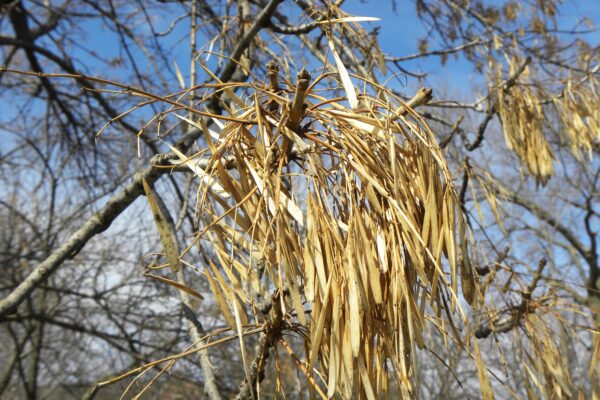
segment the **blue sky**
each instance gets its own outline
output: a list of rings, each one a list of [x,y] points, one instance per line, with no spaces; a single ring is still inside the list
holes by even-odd
[[[377,25],[381,26],[380,35],[380,45],[383,51],[395,56],[401,56],[418,53],[418,40],[425,38],[426,30],[416,16],[414,1],[406,0],[398,0],[396,13],[392,12],[392,1],[373,1],[347,0],[342,8],[352,15],[369,16],[381,18]],[[479,81],[478,74],[474,72],[472,64],[467,62],[461,57],[457,60],[450,55],[445,66],[441,68],[438,56],[406,64],[411,71],[421,71],[429,74],[426,84],[436,87],[442,85],[459,91],[469,89],[471,83]],[[562,13],[558,17],[558,25],[565,29],[572,28],[585,16],[596,25],[600,25],[600,0],[575,0],[566,2],[559,8]],[[600,31],[583,36],[593,45],[600,45]],[[431,41],[428,46],[431,50],[440,48],[441,44]],[[504,4],[506,1],[495,0],[485,2],[489,4]]]
[[[359,0],[347,0],[342,8],[352,15],[379,17],[381,22],[364,24],[369,28],[380,25],[380,39],[382,51],[395,56],[402,56],[416,53],[419,40],[425,38],[426,30],[416,16],[414,2],[409,0],[397,0],[397,10],[393,12],[391,0],[371,0],[367,2]],[[469,90],[473,82],[480,82],[478,74],[474,70],[472,65],[460,57],[456,60],[453,56],[449,56],[446,64],[442,68],[438,57],[408,62],[403,66],[412,71],[425,72],[429,74],[425,84],[436,87],[451,87],[459,92]],[[119,44],[114,34],[97,22],[92,23],[88,21],[81,42],[82,46],[106,57],[122,56],[127,61],[126,54],[118,54]],[[572,27],[585,15],[594,23],[600,24],[600,0],[575,0],[561,6],[562,14],[559,18],[559,24],[564,28]],[[189,57],[188,40],[183,40],[188,33],[189,21],[186,19],[181,21],[169,36],[160,40],[167,48],[172,47],[173,56],[186,78],[189,71]],[[158,13],[157,9],[149,10],[157,31],[165,30],[174,18],[182,14],[185,10],[179,5],[163,5],[164,12]],[[592,44],[600,42],[600,32],[585,36]],[[134,45],[130,47],[136,57],[145,58]],[[429,45],[430,49],[440,48],[440,44],[431,39]],[[85,72],[107,76],[107,70]],[[491,0],[486,3],[501,4],[505,1]],[[151,70],[149,63],[142,63],[141,67]],[[407,83],[417,84],[412,77]],[[204,45],[203,40],[199,37],[199,46]],[[77,50],[82,57],[86,57],[83,51]]]

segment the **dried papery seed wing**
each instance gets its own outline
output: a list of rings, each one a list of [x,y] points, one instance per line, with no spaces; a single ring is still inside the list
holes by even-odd
[[[205,298],[195,290],[179,282],[166,278],[148,273],[144,274],[144,275],[153,279],[159,282],[167,284],[174,287],[199,299],[203,300]]]
[[[173,64],[173,65],[175,69],[177,79],[181,89],[185,90],[186,88],[186,86],[185,81],[176,61],[174,59]]]
[[[146,197],[151,208],[155,223],[166,255],[173,272],[178,272],[181,268],[181,263],[179,259],[179,249],[177,245],[178,241],[174,229],[174,224],[168,211],[162,201],[149,183],[143,180],[143,186]]]
[[[217,141],[221,138],[220,137],[219,133],[209,129],[206,125],[201,123],[197,123],[185,117],[175,113],[173,113],[173,115],[192,126],[205,133],[205,134],[208,133],[208,137],[213,140]]]
[[[383,230],[378,226],[377,227],[376,242],[378,258],[380,267],[382,272],[385,273],[388,271],[388,255],[387,257],[388,250],[386,244],[386,240],[383,234]]]
[[[327,398],[332,398],[337,390],[337,380],[341,370],[340,353],[340,349],[344,353],[343,349],[345,348],[341,341],[345,331],[340,329],[340,325],[344,322],[339,320],[340,304],[338,296],[334,296],[332,319],[332,326],[328,338],[329,339],[327,371],[328,378],[327,387]],[[322,352],[327,349],[324,345],[320,350]]]
[[[382,277],[380,273],[381,270],[379,264],[376,249],[373,248],[376,241],[374,237],[369,237],[369,242],[363,242],[363,245],[366,250],[362,255],[363,262],[361,263],[366,275],[365,284],[366,284],[365,291],[370,293],[375,304],[379,305],[383,303],[383,292],[384,290],[381,284],[381,279]],[[368,295],[367,298],[371,299]]]
[[[383,131],[385,128],[385,121],[368,117],[361,114],[347,113],[349,112],[334,110],[330,110],[329,113],[333,116],[337,118],[342,122],[349,124],[360,131],[365,132],[382,139],[387,139]]]
[[[527,364],[524,364],[524,367],[527,372],[527,374],[523,374],[524,376],[525,386],[528,400],[540,400],[534,388],[532,387],[531,382],[531,377],[533,373],[533,371],[529,368]],[[538,385],[537,378],[536,379],[533,375],[534,384]]]
[[[479,379],[480,390],[483,400],[494,400],[495,398],[493,390],[491,384],[489,380],[488,373],[480,353],[478,342],[477,340],[473,340],[473,351]]]
[[[361,341],[361,330],[362,326],[361,321],[362,309],[361,304],[360,291],[358,287],[358,280],[355,269],[353,259],[351,255],[347,255],[348,281],[347,280],[348,290],[348,302],[349,324],[351,343],[351,351],[353,356],[356,357],[359,353]]]
[[[354,367],[354,358],[350,350],[352,346],[350,337],[351,333],[347,326],[346,322],[341,323],[345,327],[342,331],[341,345],[342,351],[341,356],[342,360],[340,368],[341,390],[345,397],[346,398],[351,398],[351,394],[356,391],[357,379],[356,369]]]
[[[300,292],[300,288],[292,280],[288,280],[288,286],[290,293],[291,298],[292,296],[292,303],[294,308],[296,312],[296,317],[298,318],[300,325],[307,326],[306,314],[305,310],[303,306],[301,297]]]
[[[325,325],[327,318],[331,316],[331,314],[328,310],[330,299],[336,296],[336,294],[331,292],[332,275],[329,277],[325,291],[318,294],[318,300],[312,304],[317,304],[317,309],[313,308],[315,311],[315,315],[319,315],[319,319],[313,322],[311,334],[310,352],[307,354],[309,355],[308,370],[312,371],[317,361],[319,355],[319,351],[325,331]]]
[[[227,250],[218,245],[218,242],[213,239],[212,242],[218,258],[220,262],[221,268],[225,273],[230,283],[230,289],[238,295],[242,301],[247,302],[247,296],[243,288],[240,280],[234,271],[232,267],[234,262],[238,262],[233,259],[227,251]]]
[[[223,292],[214,280],[210,271],[207,268],[204,272],[212,292],[218,305],[227,324],[232,330],[236,330],[236,325],[234,317],[230,310],[229,306],[226,300],[223,296]]]
[[[186,156],[174,147],[166,143],[165,144],[169,147],[171,151],[179,157],[182,163],[192,170],[201,180],[205,184],[213,191],[218,195],[223,197],[223,198],[227,199],[231,196],[214,178],[201,168],[198,164],[198,160],[195,161],[186,157]]]
[[[342,61],[335,50],[335,46],[333,41],[329,40],[329,45],[337,68],[341,78],[343,87],[345,91],[351,108],[355,110],[358,106],[358,100],[355,89],[350,78],[350,76]]]
[[[364,391],[368,400],[377,400],[371,384],[371,380],[366,368],[365,363],[361,355],[359,355],[358,360],[358,364],[359,372]]]
[[[278,208],[273,199],[265,190],[264,181],[260,177],[256,171],[250,164],[247,160],[246,164],[257,186],[260,193],[267,197],[267,201],[269,205],[270,212],[275,216]],[[282,205],[290,214],[294,219],[300,226],[304,226],[304,219],[303,214],[300,208],[290,199],[284,194],[280,192],[280,198]]]
[[[246,357],[246,352],[245,348],[243,331],[240,308],[240,306],[235,300],[232,305],[234,313],[234,317],[236,326],[236,329],[240,345],[241,355],[245,376],[247,382],[252,382],[250,375],[250,369],[249,371],[250,366]]]

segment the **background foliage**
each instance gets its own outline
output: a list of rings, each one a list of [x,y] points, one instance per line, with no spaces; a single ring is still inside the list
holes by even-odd
[[[346,398],[600,398],[600,268],[598,256],[600,102],[598,37],[593,4],[565,1],[416,0],[405,4],[369,2],[369,18],[393,7],[416,33],[395,40],[415,43],[414,55],[391,47],[381,31],[398,19],[353,18],[363,5],[341,1],[277,0],[175,1],[68,0],[57,1],[0,0],[1,99],[0,194],[0,293],[1,370],[0,396],[8,398],[178,398],[304,398],[308,396]]]

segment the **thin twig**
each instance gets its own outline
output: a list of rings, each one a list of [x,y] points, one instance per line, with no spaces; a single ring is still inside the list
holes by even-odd
[[[534,312],[537,307],[532,300],[532,294],[542,277],[542,273],[547,263],[547,259],[543,258],[539,261],[537,270],[531,282],[522,294],[522,300],[520,304],[497,314],[496,317],[481,325],[475,329],[474,336],[479,339],[487,338],[493,333],[505,333],[510,331],[519,325],[522,318],[526,315]],[[504,314],[504,317],[500,317]]]

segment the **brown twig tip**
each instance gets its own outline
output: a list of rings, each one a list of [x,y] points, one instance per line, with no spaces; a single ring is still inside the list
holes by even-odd
[[[433,97],[433,89],[431,88],[424,87],[419,89],[415,95],[407,102],[407,106],[411,108],[415,108],[419,106],[425,105],[431,101]]]
[[[279,66],[277,62],[273,60],[270,60],[267,64],[267,75],[271,74],[272,73],[276,73],[276,75],[279,71]]]
[[[273,60],[272,60],[267,63],[267,72],[266,76],[268,77],[270,82],[271,90],[276,93],[280,91],[280,88],[278,83],[279,71],[279,65]]]
[[[304,117],[306,109],[305,100],[311,77],[310,73],[304,68],[298,72],[295,93],[289,111],[287,126],[290,130],[294,132],[291,136],[299,132],[300,124],[301,121]],[[282,153],[288,160],[291,154],[294,141],[290,135],[286,135],[283,139],[282,146]]]
[[[297,78],[297,82],[295,94],[290,110],[289,121],[289,125],[290,129],[296,131],[303,116],[305,111],[304,102],[311,77],[310,73],[306,69],[302,68],[298,73]]]
[[[411,99],[406,102],[406,106],[401,106],[397,109],[392,117],[392,121],[394,121],[400,117],[406,115],[409,109],[413,109],[423,105],[425,105],[431,101],[433,97],[433,89],[426,87],[421,87],[417,92]]]
[[[415,97],[419,97],[423,99],[423,103],[420,104],[425,104],[429,102],[433,97],[433,90],[432,88],[422,87],[424,88],[420,88]]]
[[[311,77],[310,73],[305,69],[303,68],[298,72],[297,77],[298,80],[297,85],[298,87],[303,86],[305,91],[311,78]]]

